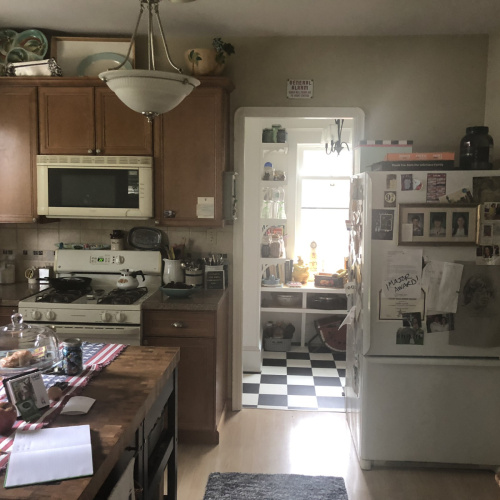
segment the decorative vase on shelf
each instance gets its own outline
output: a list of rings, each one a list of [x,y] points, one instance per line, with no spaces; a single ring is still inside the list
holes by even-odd
[[[185,54],[185,57],[193,76],[215,76],[220,75],[224,72],[225,63],[220,63],[216,60],[217,54],[216,50],[213,48],[196,48],[188,50]]]
[[[192,76],[217,76],[223,73],[225,66],[227,57],[235,53],[234,47],[232,44],[225,42],[220,38],[212,38],[212,48],[197,48],[188,50],[185,54],[186,60],[191,70]]]

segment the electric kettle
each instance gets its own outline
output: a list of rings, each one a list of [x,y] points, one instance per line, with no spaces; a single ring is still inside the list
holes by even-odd
[[[142,271],[133,271],[128,269],[124,269],[120,271],[121,275],[116,284],[117,288],[125,290],[134,289],[139,286],[139,282],[137,278],[138,275],[142,276],[142,280],[145,281],[144,275]]]

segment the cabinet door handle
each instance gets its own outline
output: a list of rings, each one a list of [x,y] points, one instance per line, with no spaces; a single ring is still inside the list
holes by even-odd
[[[176,322],[178,321],[171,323],[171,326],[175,328],[184,328],[184,324],[181,322]]]
[[[101,152],[101,150],[100,149],[96,149],[96,154],[100,154]]]
[[[93,150],[92,149],[88,149],[88,154],[92,154],[93,152]]]

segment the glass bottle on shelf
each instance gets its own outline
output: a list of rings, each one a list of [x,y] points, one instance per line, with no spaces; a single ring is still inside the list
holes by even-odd
[[[273,206],[272,199],[272,195],[269,188],[263,188],[262,193],[262,204],[260,217],[263,219],[267,219],[272,217]]]
[[[285,193],[284,188],[280,187],[278,189],[278,200],[276,203],[276,213],[275,218],[280,219],[286,219],[285,206]]]

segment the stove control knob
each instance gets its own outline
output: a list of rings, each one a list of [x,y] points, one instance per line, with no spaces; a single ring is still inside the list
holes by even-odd
[[[101,314],[101,318],[103,322],[109,322],[111,320],[111,316],[109,312],[102,312]]]
[[[48,320],[54,320],[56,317],[56,313],[54,311],[50,310],[48,310],[45,315]]]
[[[35,320],[39,320],[40,319],[42,315],[40,311],[36,310],[33,310],[31,313],[31,318]]]
[[[122,312],[118,312],[115,314],[115,318],[117,322],[124,322],[126,318],[125,314],[122,313]]]

